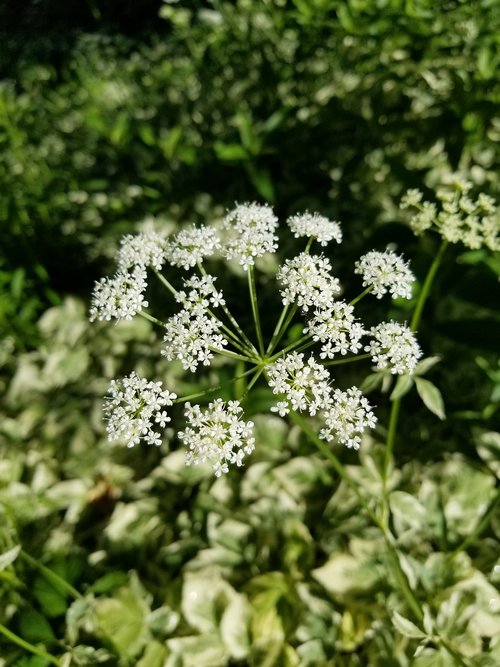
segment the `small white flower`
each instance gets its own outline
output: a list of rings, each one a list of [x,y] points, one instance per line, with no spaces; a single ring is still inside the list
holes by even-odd
[[[361,339],[365,332],[363,326],[355,319],[353,307],[344,301],[333,302],[327,307],[323,309],[317,309],[304,330],[312,336],[314,340],[322,343],[320,358],[333,359],[336,353],[344,355],[349,352],[356,353],[361,349]]]
[[[352,387],[345,391],[337,389],[333,392],[331,406],[322,414],[326,425],[320,432],[319,437],[327,441],[337,440],[348,448],[359,449],[361,442],[361,435],[366,428],[375,428],[376,419],[368,402],[357,387]]]
[[[328,370],[322,365],[317,363],[311,355],[306,363],[304,363],[304,354],[293,352],[275,361],[267,370],[269,385],[272,389],[274,394],[285,396],[292,409],[298,411],[306,411],[311,415],[315,415],[318,411],[327,407],[330,401],[331,393],[330,384],[331,380]],[[284,400],[278,402],[274,410],[282,416],[287,413],[289,407]]]
[[[402,209],[413,207],[417,207],[420,203],[422,201],[423,195],[421,191],[417,189],[408,189],[406,193],[402,197],[400,205]]]
[[[326,246],[328,242],[334,240],[340,244],[342,240],[342,233],[340,224],[316,213],[305,212],[305,213],[293,215],[286,221],[294,234],[295,238],[304,237],[314,237],[322,246]]]
[[[254,451],[253,422],[240,420],[242,409],[238,401],[231,401],[224,403],[221,399],[217,399],[202,410],[198,405],[186,404],[185,417],[188,424],[184,431],[179,432],[178,437],[187,448],[186,455],[186,465],[196,465],[207,462],[211,463],[214,473],[218,477],[228,472],[230,463],[240,467],[243,463],[243,459]]]
[[[205,275],[201,277],[193,276],[183,282],[184,289],[178,292],[175,299],[184,306],[184,308],[194,315],[201,312],[205,312],[210,305],[215,308],[225,304],[223,294],[215,288],[215,277],[210,275]]]
[[[167,243],[165,254],[168,261],[174,266],[182,267],[187,270],[203,260],[206,257],[213,255],[220,247],[220,241],[215,230],[207,226],[198,227],[192,225],[180,231],[172,240]]]
[[[89,314],[90,321],[108,321],[112,319],[123,320],[130,320],[139,312],[148,306],[143,294],[147,287],[145,266],[136,265],[131,272],[120,270],[111,278],[103,278],[95,284]]]
[[[220,322],[210,315],[204,312],[193,312],[183,308],[179,313],[169,318],[165,324],[166,333],[163,340],[165,346],[161,353],[168,361],[179,360],[185,369],[194,372],[199,364],[208,366],[214,355],[212,349],[219,350],[226,346],[228,341],[218,332],[221,326]]]
[[[381,370],[388,368],[392,374],[412,374],[422,353],[414,334],[407,326],[393,321],[383,322],[376,326],[371,328],[369,333],[372,337],[370,344],[363,349],[371,354],[373,363]]]
[[[377,298],[381,298],[385,293],[390,292],[393,298],[400,297],[410,299],[412,295],[412,284],[415,278],[408,265],[400,256],[390,251],[381,252],[371,251],[361,257],[355,264],[355,273],[362,275],[364,287],[371,286],[373,289],[373,293]]]
[[[338,279],[331,275],[331,265],[328,259],[322,256],[308,254],[304,252],[284,263],[279,269],[277,275],[277,281],[283,287],[280,291],[284,305],[296,303],[304,312],[312,307],[325,308],[331,304],[334,298],[340,294],[341,290]]]
[[[224,245],[223,250],[226,259],[234,259],[246,269],[255,263],[255,258],[260,257],[266,253],[273,253],[277,247],[277,239],[276,232],[278,225],[278,220],[270,206],[252,203],[237,205],[235,209],[228,213],[223,223],[223,227],[227,234],[227,239]]]
[[[165,260],[165,252],[166,240],[162,234],[155,232],[144,232],[136,235],[127,235],[122,238],[121,245],[118,255],[118,265],[120,270],[126,270],[136,265],[140,265],[144,267],[150,266],[157,270],[160,270]]]
[[[163,408],[171,406],[177,394],[162,390],[162,383],[149,381],[132,372],[129,376],[111,382],[107,402],[104,407],[104,413],[108,423],[107,428],[108,437],[109,441],[124,440],[127,446],[131,447],[143,440],[148,444],[161,445],[161,437],[155,429],[155,423],[162,427],[171,419]]]

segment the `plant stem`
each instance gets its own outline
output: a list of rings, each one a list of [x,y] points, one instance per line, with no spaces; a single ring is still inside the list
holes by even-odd
[[[339,365],[351,362],[364,360],[371,357],[370,352],[365,354],[361,354],[356,356],[344,357],[339,359],[326,362],[322,362],[324,367]]]
[[[357,303],[365,296],[371,292],[373,288],[372,286],[369,286],[363,290],[359,295],[349,302],[349,305],[353,306]]]
[[[287,346],[271,357],[269,358],[269,362],[273,361],[284,355],[290,351],[296,348],[300,348],[307,341],[308,345],[314,343],[309,334],[307,334],[296,341]]]
[[[264,356],[265,352],[260,321],[257,298],[255,279],[254,266],[250,265],[247,272],[248,274],[248,281],[252,310],[260,354]]]
[[[251,389],[257,381],[263,372],[264,372],[265,366],[260,366],[255,373],[253,377],[248,384],[244,392],[240,398],[239,400],[241,401],[245,399],[249,393]],[[251,370],[255,371],[255,368]]]
[[[75,599],[83,599],[83,595],[64,579],[54,572],[54,571],[42,564],[22,549],[19,556],[32,566],[40,571],[43,576],[58,589],[64,591]]]
[[[431,287],[448,243],[446,240],[442,240],[440,247],[428,271],[418,298],[414,313],[411,320],[410,327],[411,331],[416,331],[419,325],[425,304],[430,293]],[[385,490],[387,473],[394,449],[400,408],[401,399],[396,399],[392,403],[389,421],[389,425],[385,453],[383,472],[384,486],[384,492]]]
[[[273,332],[272,338],[266,351],[266,354],[270,355],[274,348],[279,334],[282,326],[287,314],[289,307],[289,303],[283,307],[279,319]]]
[[[487,507],[480,520],[476,525],[475,529],[473,530],[451,554],[450,557],[453,558],[473,543],[476,538],[485,530],[500,498],[500,487]]]
[[[139,311],[139,315],[145,319],[151,322],[156,325],[160,326],[164,329],[165,328],[165,324],[155,317],[149,314],[148,312],[144,311]]]
[[[174,297],[179,293],[177,291],[170,283],[159,271],[154,269],[154,272],[158,278],[162,283]]]
[[[184,403],[191,400],[195,399],[202,398],[212,393],[232,384],[245,377],[255,372],[255,367],[254,367],[228,381],[215,386],[201,392],[180,397],[174,400],[173,403],[176,404]]]
[[[297,305],[293,304],[291,309],[288,314],[284,322],[281,327],[281,329],[276,336],[273,336],[274,340],[274,343],[268,347],[267,354],[271,354],[278,344],[285,333],[294,317],[297,310]],[[289,306],[286,307],[289,308]]]
[[[0,622],[0,634],[2,634],[11,641],[20,647],[31,653],[48,660],[52,664],[61,667],[61,662],[54,656],[23,639],[11,631],[2,624]]]
[[[243,355],[227,350],[209,346],[209,348],[213,353],[219,354],[228,358],[235,359],[251,363],[255,363],[258,360],[251,357],[247,355]]]

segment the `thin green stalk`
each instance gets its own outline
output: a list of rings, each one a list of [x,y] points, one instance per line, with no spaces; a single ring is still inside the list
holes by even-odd
[[[154,272],[160,281],[168,290],[174,297],[177,296],[178,292],[177,291],[170,283],[158,270],[154,269]]]
[[[255,277],[254,269],[253,265],[250,265],[247,272],[248,276],[248,281],[251,304],[254,321],[260,354],[264,357],[265,351],[263,340],[257,299]]]
[[[265,370],[265,366],[260,366],[255,373],[253,377],[249,383],[248,384],[244,392],[240,398],[239,400],[242,401],[246,398],[250,391],[261,375],[264,371]],[[255,371],[255,369],[251,370]]]
[[[266,351],[267,355],[271,354],[272,350],[273,350],[276,343],[277,338],[280,332],[290,306],[289,303],[283,307],[279,319],[273,332],[272,338]]]
[[[259,360],[252,357],[245,355],[246,356],[227,350],[213,347],[209,345],[209,349],[213,352],[219,354],[228,358],[235,359],[247,362],[254,363]]]
[[[281,329],[276,336],[273,345],[268,347],[267,354],[271,354],[276,348],[280,341],[283,336],[287,330],[297,310],[297,305],[293,304],[291,309],[288,314],[283,324],[282,325]]]
[[[273,361],[284,355],[290,351],[301,347],[307,341],[309,347],[309,344],[314,344],[315,341],[312,340],[309,334],[307,334],[296,341],[287,346],[271,357],[269,358],[269,362]]]
[[[162,321],[151,315],[146,311],[139,311],[139,315],[145,319],[160,327],[165,328],[165,324]]]
[[[252,368],[228,381],[215,386],[201,392],[184,396],[178,398],[173,401],[174,404],[179,404],[184,403],[188,401],[200,398],[204,398],[212,393],[232,384],[245,377],[255,372],[255,367]]]
[[[411,331],[416,331],[419,326],[424,307],[430,293],[431,287],[448,243],[446,240],[442,240],[440,247],[429,269],[418,298],[414,313],[411,320],[410,327]],[[387,473],[394,449],[400,408],[401,399],[396,399],[392,403],[389,421],[389,425],[385,453],[384,466],[383,471],[384,485],[385,487]]]
[[[475,528],[450,555],[451,559],[455,557],[473,543],[476,538],[485,530],[489,523],[490,519],[494,512],[497,504],[500,499],[500,487],[487,507],[480,520],[477,524]]]
[[[326,362],[323,362],[322,366],[332,366],[344,364],[356,361],[359,361],[367,359],[371,357],[370,352],[365,354],[357,355],[358,356],[343,357],[339,359]]]
[[[394,547],[392,535],[371,509],[364,498],[359,491],[356,482],[350,477],[345,468],[328,446],[311,428],[303,417],[296,412],[291,411],[290,416],[292,419],[330,462],[341,478],[353,491],[364,509],[376,527],[379,528],[383,536],[392,562],[394,566],[398,583],[410,609],[418,620],[423,619],[423,612],[419,602],[412,590],[407,578],[401,566],[396,548]]]
[[[353,306],[357,303],[365,296],[371,292],[373,288],[373,286],[369,286],[364,290],[363,290],[359,295],[349,302],[349,305]]]
[[[54,571],[42,564],[22,549],[19,556],[32,566],[40,571],[43,576],[57,588],[64,591],[75,599],[83,599],[84,596],[76,589],[64,579],[54,572]]]
[[[0,634],[2,634],[9,640],[25,650],[47,660],[52,664],[61,667],[62,664],[59,659],[40,648],[28,642],[12,632],[2,624],[0,622]]]
[[[443,646],[448,653],[456,660],[461,667],[470,667],[470,664],[461,656],[459,652],[454,649],[446,640],[438,636],[437,638],[439,643]]]
[[[257,350],[251,341],[242,329],[238,323],[229,310],[225,303],[220,305],[220,307],[223,311],[235,329],[236,332],[241,339],[241,343],[245,342],[245,347],[247,347],[249,352],[253,353],[257,353]],[[205,276],[208,275],[206,271],[200,261],[197,265],[201,274]],[[232,331],[225,324],[221,322],[222,326],[227,332]],[[217,316],[210,313],[215,317]]]
[[[315,237],[311,236],[308,240],[305,248],[304,253],[308,254],[310,250],[315,239]]]

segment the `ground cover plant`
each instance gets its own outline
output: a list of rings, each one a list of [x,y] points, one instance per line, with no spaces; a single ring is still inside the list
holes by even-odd
[[[240,2],[166,3],[151,24],[164,26],[154,35],[100,33],[73,35],[54,59],[31,39],[0,87],[0,155],[2,242],[0,316],[0,666],[92,665],[148,667],[249,665],[416,666],[495,666],[499,663],[499,367],[498,152],[496,17],[494,3]]]

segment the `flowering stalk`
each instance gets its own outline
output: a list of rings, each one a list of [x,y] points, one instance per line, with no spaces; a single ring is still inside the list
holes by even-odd
[[[21,648],[45,660],[56,667],[62,667],[61,661],[57,658],[43,649],[25,640],[14,633],[2,624],[0,622],[0,634],[4,635],[9,640]]]
[[[258,344],[261,355],[264,355],[265,351],[261,327],[260,320],[257,298],[255,278],[254,267],[250,265],[247,271],[248,275],[248,281],[251,304]]]

